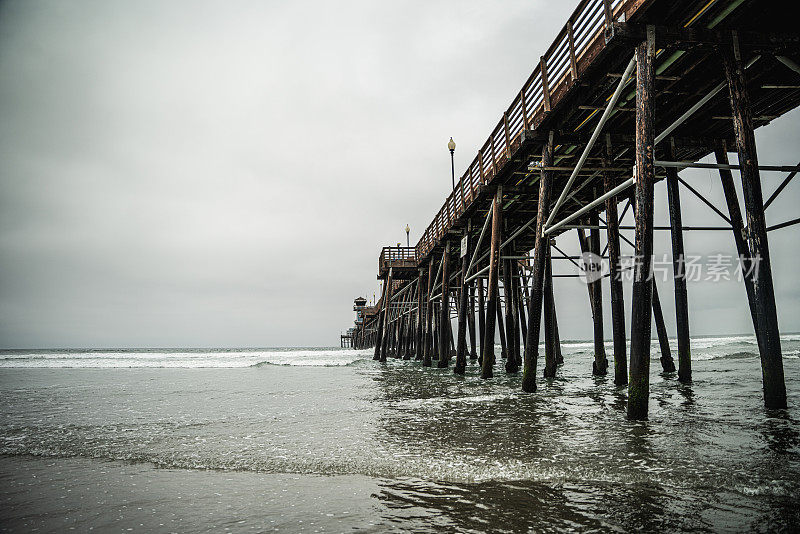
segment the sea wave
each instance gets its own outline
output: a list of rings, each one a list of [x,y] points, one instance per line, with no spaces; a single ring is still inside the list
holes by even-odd
[[[121,461],[134,464],[148,464],[157,468],[202,471],[241,472],[327,476],[358,475],[378,478],[438,480],[447,483],[478,483],[492,481],[527,481],[564,483],[570,481],[620,482],[624,483],[653,482],[666,473],[664,469],[655,467],[638,472],[632,469],[612,470],[576,465],[562,464],[547,460],[533,463],[511,458],[495,459],[467,455],[459,456],[453,453],[443,453],[437,458],[422,459],[406,451],[380,453],[376,456],[318,456],[306,457],[284,454],[258,456],[204,454],[158,453],[141,450],[119,450],[112,447],[91,450],[81,449],[62,443],[55,447],[43,444],[8,443],[0,447],[0,454],[7,456],[22,456],[45,458],[82,458],[107,461]]]
[[[275,348],[271,349],[72,349],[32,350],[0,350],[0,368],[239,368],[274,366],[321,367],[337,367],[352,366],[371,359],[373,349],[306,348],[294,349]],[[757,344],[754,336],[750,335],[698,337],[691,339],[692,359],[703,360],[748,358],[757,356]],[[592,341],[567,340],[561,343],[565,356],[591,354],[595,348]],[[785,334],[780,337],[785,346],[784,357],[792,359],[800,358],[797,345],[800,340],[800,334]],[[652,341],[652,357],[656,359],[660,357],[657,340]],[[613,351],[613,341],[605,339],[604,344],[607,353]],[[677,340],[673,338],[669,341],[672,349],[677,352]],[[500,347],[495,349],[498,354]]]
[[[797,489],[792,487],[784,481],[772,481],[765,484],[751,486],[738,484],[734,486],[735,490],[747,496],[763,496],[761,495],[784,497],[792,494]]]
[[[725,353],[707,352],[701,352],[691,353],[692,360],[700,361],[719,360],[730,360],[743,359],[758,358],[759,356],[757,352],[747,351],[738,351],[734,352]]]
[[[255,363],[249,366],[257,368],[267,366],[290,367],[333,367],[354,366],[371,360],[371,358],[359,358],[352,360],[337,359],[335,360],[301,360],[293,359],[278,361],[267,360]]]
[[[753,346],[757,346],[757,342],[754,335],[737,335],[732,336],[695,337],[691,338],[691,347],[694,349],[707,349],[734,345]],[[586,341],[566,340],[561,343],[563,349],[576,352],[587,351],[591,351],[595,348],[593,341]],[[800,341],[800,335],[795,334],[781,335],[781,340],[787,342]],[[605,339],[603,345],[607,348],[613,348],[613,339]],[[677,338],[669,338],[670,346],[677,347]],[[658,343],[657,338],[652,338],[653,344]],[[543,348],[543,340],[540,344]]]
[[[123,351],[66,350],[62,351],[6,351],[0,354],[0,368],[92,368],[103,369],[126,368],[238,368],[257,367],[265,365],[327,367],[351,365],[372,355],[370,350],[337,349],[265,349],[263,350],[245,350],[145,351],[141,350]]]

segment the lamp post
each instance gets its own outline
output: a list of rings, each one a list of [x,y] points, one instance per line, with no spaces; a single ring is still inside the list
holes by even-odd
[[[407,247],[410,247],[410,239],[409,235],[410,231],[410,226],[409,228],[408,223],[405,228],[405,231],[407,235]]]
[[[455,189],[454,170],[454,152],[456,145],[452,137],[451,137],[447,145],[451,155],[451,170],[452,186],[453,190]]]

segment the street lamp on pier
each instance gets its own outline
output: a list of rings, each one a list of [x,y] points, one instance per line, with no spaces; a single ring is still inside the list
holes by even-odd
[[[410,231],[410,226],[409,228],[408,223],[405,228],[405,231],[407,235],[407,247],[410,247],[410,239],[409,235]]]
[[[447,145],[451,155],[451,169],[452,187],[453,191],[455,189],[454,170],[454,152],[456,147],[456,143],[454,141],[452,137],[451,137]]]

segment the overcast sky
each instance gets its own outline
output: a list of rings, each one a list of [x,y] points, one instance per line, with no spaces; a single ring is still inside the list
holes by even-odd
[[[379,246],[405,241],[404,225],[410,224],[413,244],[441,205],[450,186],[449,136],[457,140],[456,171],[462,172],[572,10],[575,2],[524,0],[496,4],[483,2],[265,1],[24,1],[0,1],[0,347],[293,346],[337,345],[340,332],[352,324],[352,299],[374,295]],[[688,286],[693,334],[753,332],[741,283],[703,283]],[[797,230],[787,228],[770,234],[781,329],[800,331],[800,285],[797,278]],[[555,281],[562,339],[591,336],[587,289],[573,278]],[[757,132],[761,163],[797,163],[800,115],[795,111]],[[732,235],[718,232],[710,236],[687,235],[687,252],[734,253]],[[796,217],[800,186],[794,182],[768,212],[769,224]],[[717,175],[705,171],[685,174],[698,189],[724,206]],[[717,224],[714,214],[684,194],[685,224]],[[671,334],[674,330],[671,284],[659,284]],[[664,185],[657,185],[657,221],[667,222]],[[783,175],[764,174],[765,197],[777,186]],[[657,254],[668,251],[668,232],[656,240]],[[574,235],[559,240],[576,251]]]

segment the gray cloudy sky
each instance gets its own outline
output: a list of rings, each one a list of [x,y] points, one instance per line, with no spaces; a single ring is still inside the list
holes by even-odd
[[[379,246],[404,241],[407,222],[414,242],[440,206],[450,186],[447,138],[457,139],[457,172],[462,171],[573,9],[574,2],[507,1],[501,10],[489,2],[342,2],[31,0],[0,2],[0,347],[217,346],[304,346],[337,344],[339,332],[352,323],[352,298],[373,295]],[[743,286],[733,283],[689,285],[693,333],[751,332]],[[786,229],[770,234],[782,330],[800,330],[800,286],[796,274],[796,230]],[[586,338],[592,329],[585,287],[574,279],[556,281],[562,338]],[[757,134],[762,163],[796,163],[799,113],[793,112]],[[796,216],[800,186],[793,183],[767,213],[770,224]],[[687,236],[688,251],[733,253],[731,235]],[[723,203],[718,179],[707,172],[685,173],[698,189]],[[716,223],[713,214],[684,195],[686,224]],[[656,208],[662,221],[666,221],[663,184],[658,184]],[[671,284],[661,284],[666,315],[672,314]],[[765,196],[780,182],[781,174],[764,174]],[[668,235],[659,236],[657,251],[668,251]],[[575,251],[574,235],[561,240]]]

